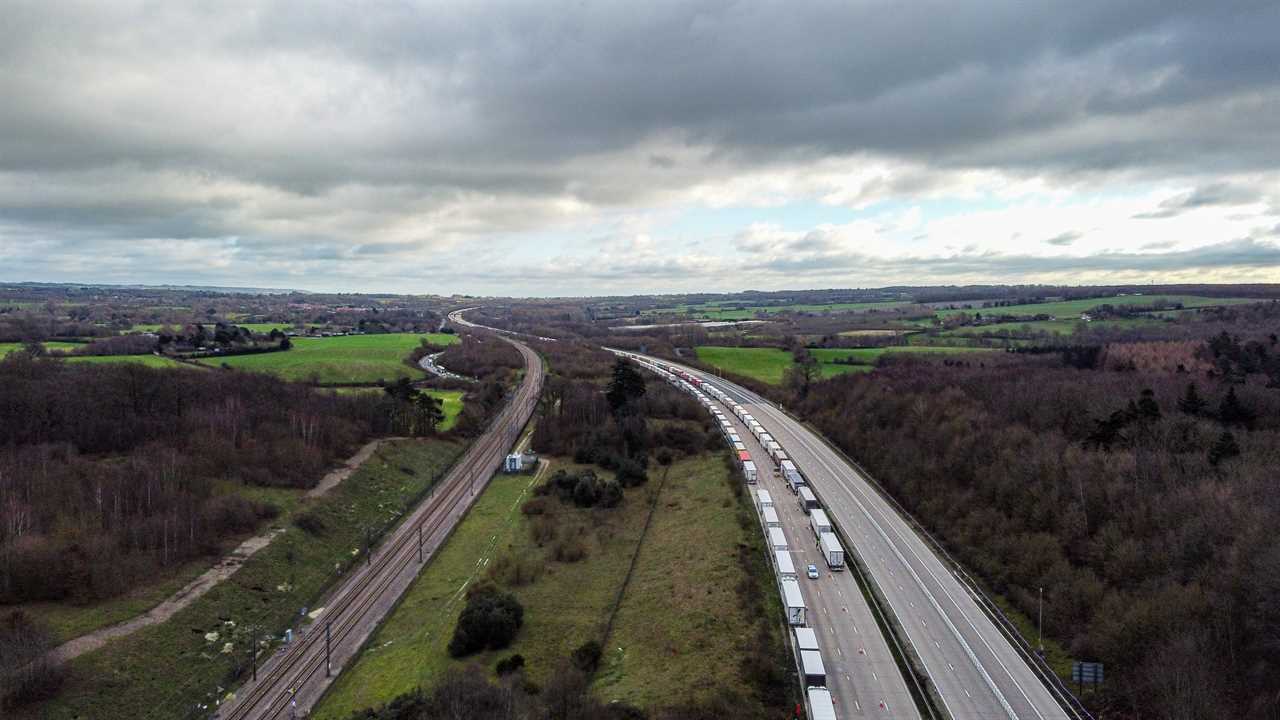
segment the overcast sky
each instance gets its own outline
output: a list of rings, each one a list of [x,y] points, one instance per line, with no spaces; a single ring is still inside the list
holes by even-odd
[[[992,282],[1280,282],[1280,2],[1033,2],[646,2],[413,3],[65,2],[5,2],[0,30],[0,280],[217,284],[326,290],[551,295]]]

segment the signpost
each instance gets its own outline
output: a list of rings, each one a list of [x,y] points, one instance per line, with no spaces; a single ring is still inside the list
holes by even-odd
[[[1084,684],[1091,684],[1096,686],[1104,681],[1104,663],[1073,661],[1072,666],[1072,680],[1077,683],[1079,689],[1082,693]]]

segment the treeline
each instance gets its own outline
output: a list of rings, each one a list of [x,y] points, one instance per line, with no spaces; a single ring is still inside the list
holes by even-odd
[[[1207,372],[1178,371],[1179,362],[1107,362],[1106,357],[1132,357],[1111,346],[1104,352],[1068,352],[956,361],[894,360],[872,375],[847,374],[819,384],[797,407],[820,430],[860,462],[967,566],[1026,615],[1036,615],[1038,587],[1044,589],[1044,633],[1065,642],[1073,658],[1106,662],[1108,683],[1089,703],[1127,717],[1270,718],[1280,712],[1280,545],[1274,541],[1280,506],[1275,469],[1280,461],[1280,390],[1269,387],[1266,370],[1276,349],[1269,330],[1254,326],[1202,345],[1196,353],[1214,370]],[[1188,355],[1185,343],[1169,343],[1174,360]]]
[[[261,374],[158,370],[135,364],[103,365],[37,360],[19,351],[0,361],[0,588],[0,603],[40,600],[88,601],[114,595],[160,568],[215,551],[227,536],[249,531],[276,509],[225,491],[225,482],[269,486],[310,487],[336,459],[345,457],[370,436],[408,432],[410,421],[426,432],[418,413],[398,411],[405,401],[390,394],[344,396],[320,392]]]
[[[661,464],[668,464],[677,458],[722,446],[720,436],[710,430],[706,414],[690,397],[661,382],[648,382],[632,362],[618,360],[615,365],[609,383],[603,387],[598,381],[569,379],[553,374],[544,384],[543,409],[533,437],[533,446],[543,453],[573,457],[575,462],[596,465],[613,471],[623,487],[643,483],[651,456]],[[692,421],[677,424],[663,420]]]
[[[442,365],[452,372],[478,379],[504,381],[511,372],[524,368],[524,362],[518,350],[509,343],[491,334],[475,334],[469,333],[461,336],[462,341],[445,347],[439,360]]]

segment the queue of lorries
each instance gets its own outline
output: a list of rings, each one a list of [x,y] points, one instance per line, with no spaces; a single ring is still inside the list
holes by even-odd
[[[768,462],[796,497],[797,506],[808,515],[815,541],[830,571],[841,571],[845,563],[845,552],[826,514],[802,473],[782,447],[753,416],[724,392],[679,368],[628,353],[618,353],[640,364],[692,396],[712,414],[727,442],[734,451],[747,485],[757,485],[761,471],[727,417],[715,401],[730,409],[750,431],[768,455]],[[788,623],[793,628],[796,651],[809,703],[810,717],[816,720],[835,720],[836,714],[826,683],[825,670],[815,631],[807,626],[807,610],[789,547],[772,497],[768,490],[756,487],[752,495],[774,558],[774,565]]]

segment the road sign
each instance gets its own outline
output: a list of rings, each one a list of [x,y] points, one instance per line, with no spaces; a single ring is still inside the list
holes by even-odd
[[[1072,680],[1078,684],[1101,684],[1104,680],[1104,663],[1073,661],[1072,668]]]

